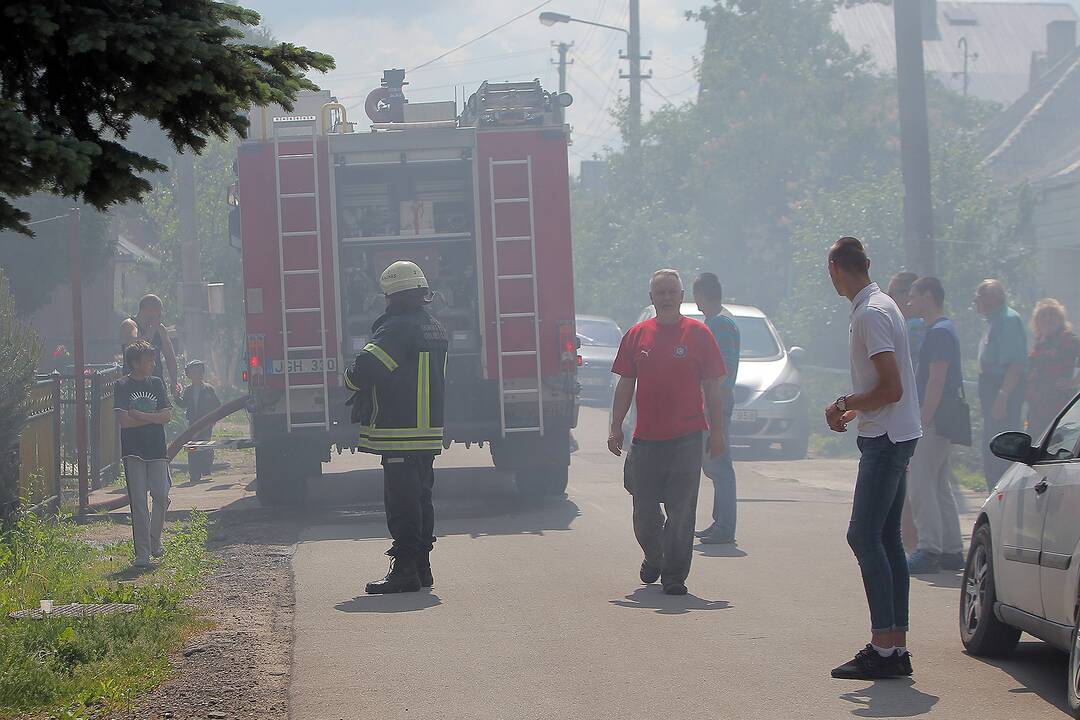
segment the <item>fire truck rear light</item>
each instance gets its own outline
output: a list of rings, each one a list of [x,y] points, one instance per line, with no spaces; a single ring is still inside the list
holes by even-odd
[[[242,373],[242,381],[246,383],[247,381],[248,383],[249,376],[248,372],[249,371],[245,370]]]
[[[245,379],[252,385],[263,385],[265,378],[265,336],[261,334],[253,334],[247,336],[247,353],[248,357],[247,364],[248,368],[244,371]]]
[[[559,332],[559,345],[561,356],[561,360],[564,367],[571,366],[576,362],[577,350],[576,336],[573,323],[569,322],[561,322],[558,324]]]
[[[577,364],[580,368],[583,364],[583,358],[581,355],[577,355]]]

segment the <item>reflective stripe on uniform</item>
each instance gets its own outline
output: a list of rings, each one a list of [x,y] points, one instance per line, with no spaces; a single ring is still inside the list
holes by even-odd
[[[367,352],[377,358],[391,372],[395,371],[399,366],[397,362],[384,350],[376,344],[369,342],[361,350]]]
[[[441,439],[412,440],[402,439],[398,440],[378,439],[370,439],[360,438],[359,448],[380,452],[405,451],[439,451],[443,449]]]
[[[425,438],[442,437],[443,428],[392,428],[394,427],[385,428],[365,426],[361,426],[360,433],[362,437],[393,438]]]
[[[350,373],[348,370],[343,374],[344,380],[344,385],[349,389],[353,391],[359,391],[360,389],[351,380]]]
[[[416,419],[418,428],[425,429],[430,427],[430,352],[423,351],[419,353],[418,362]]]

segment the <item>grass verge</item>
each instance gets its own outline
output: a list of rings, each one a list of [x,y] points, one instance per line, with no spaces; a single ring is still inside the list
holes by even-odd
[[[206,549],[207,516],[194,510],[187,524],[165,538],[165,557],[159,566],[144,575],[133,575],[128,569],[133,553],[131,540],[102,545],[85,541],[79,528],[67,518],[40,518],[27,512],[0,540],[0,697],[0,717],[23,715],[92,719],[105,717],[163,679],[169,671],[168,653],[203,625],[186,600],[198,588],[213,563]],[[141,606],[135,613],[92,618],[53,618],[45,620],[11,620],[7,614],[15,610],[37,607],[40,599],[51,599],[56,604],[125,602]]]

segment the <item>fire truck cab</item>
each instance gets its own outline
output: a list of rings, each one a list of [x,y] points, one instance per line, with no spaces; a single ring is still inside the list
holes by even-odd
[[[410,104],[403,95],[404,71],[392,70],[366,101],[371,125],[360,130],[328,92],[302,94],[291,114],[274,108],[253,110],[248,138],[239,146],[237,166],[252,437],[256,451],[258,497],[267,505],[302,503],[308,477],[318,474],[333,450],[354,449],[359,435],[351,420],[341,373],[368,340],[373,322],[386,308],[377,280],[383,268],[399,258],[417,262],[428,277],[433,293],[430,309],[450,333],[444,442],[488,443],[495,466],[512,472],[523,493],[564,493],[570,456],[570,431],[577,419],[577,351],[574,314],[567,149],[569,129],[562,114],[570,96],[544,91],[539,82],[483,83],[460,109],[456,101]]]

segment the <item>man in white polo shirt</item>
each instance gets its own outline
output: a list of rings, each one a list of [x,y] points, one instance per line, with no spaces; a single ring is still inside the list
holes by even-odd
[[[858,417],[858,446],[861,454],[847,539],[859,563],[871,617],[871,641],[852,660],[832,670],[833,678],[872,679],[912,675],[911,659],[907,649],[909,573],[901,535],[901,519],[906,493],[907,466],[922,434],[919,405],[905,319],[894,301],[869,279],[870,262],[859,239],[844,236],[830,248],[827,267],[837,293],[851,300],[850,358],[853,393],[842,396],[826,408],[825,417],[831,430],[845,433],[848,423]]]

